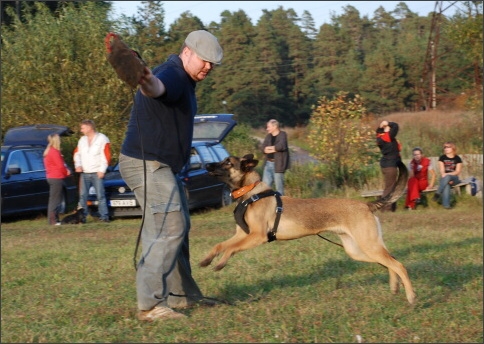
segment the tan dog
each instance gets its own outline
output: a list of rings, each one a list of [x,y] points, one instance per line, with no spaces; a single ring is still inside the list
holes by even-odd
[[[253,201],[258,195],[262,195],[271,188],[261,181],[260,175],[254,170],[258,163],[250,153],[242,158],[231,156],[219,163],[207,164],[209,173],[231,186],[233,198],[238,198],[238,208],[242,204],[246,208],[237,221],[236,232],[233,237],[214,246],[206,257],[201,261],[200,266],[207,267],[217,255],[223,254],[214,269],[219,270],[225,267],[229,258],[235,253],[255,247],[272,240],[291,240],[328,231],[338,235],[347,254],[356,261],[375,262],[388,268],[390,288],[394,294],[399,291],[399,277],[403,283],[409,303],[414,304],[417,298],[405,267],[390,255],[383,241],[381,225],[377,216],[373,213],[387,204],[395,202],[403,193],[408,179],[408,171],[402,162],[399,166],[399,177],[391,193],[383,199],[367,203],[348,199],[298,199],[282,196],[282,210],[278,226],[274,229],[277,213],[277,197],[266,197]]]

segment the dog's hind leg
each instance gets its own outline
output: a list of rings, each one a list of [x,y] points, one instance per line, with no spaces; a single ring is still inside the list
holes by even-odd
[[[358,261],[371,262],[375,262],[387,268],[389,273],[389,279],[390,289],[393,294],[397,293],[399,289],[399,276],[404,286],[407,299],[410,304],[414,304],[416,300],[416,296],[414,291],[406,269],[402,264],[390,255],[382,240],[381,241],[367,246],[362,244],[358,245],[354,239],[348,235],[340,235],[346,253],[352,258]]]
[[[403,265],[389,254],[387,250],[382,247],[382,249],[385,251],[377,255],[379,256],[375,257],[376,261],[382,265],[386,266],[389,270],[390,276],[390,285],[392,292],[398,292],[398,276],[403,283],[405,290],[407,299],[410,304],[415,304],[416,300],[416,295],[414,291],[406,269]]]
[[[384,266],[388,268],[390,289],[393,294],[397,294],[399,290],[400,280],[395,270],[392,269],[382,264],[380,265]],[[382,230],[381,224],[379,218],[376,216],[374,216],[376,222],[377,228],[378,239],[383,247],[385,248],[386,252],[389,255],[393,258],[395,258],[389,254],[388,250],[383,241]]]

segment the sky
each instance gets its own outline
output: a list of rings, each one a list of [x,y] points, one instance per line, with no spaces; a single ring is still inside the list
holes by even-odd
[[[198,17],[206,25],[213,21],[219,23],[220,21],[220,13],[226,10],[233,12],[242,10],[248,15],[254,26],[262,15],[262,10],[274,10],[281,6],[286,10],[292,8],[301,18],[304,10],[309,11],[314,19],[317,30],[323,23],[331,23],[331,15],[341,15],[345,6],[350,5],[356,8],[360,13],[360,18],[366,15],[370,18],[373,17],[374,11],[381,6],[387,11],[393,11],[401,1],[163,1],[163,7],[165,11],[165,18],[166,30],[184,11],[190,11],[193,15]],[[411,11],[416,13],[421,16],[425,16],[430,12],[442,10],[444,15],[449,16],[455,12],[456,7],[452,5],[453,1],[404,1]],[[113,1],[113,9],[115,16],[123,14],[129,16],[136,15],[138,6],[141,6],[141,1]],[[436,3],[442,3],[436,8]]]

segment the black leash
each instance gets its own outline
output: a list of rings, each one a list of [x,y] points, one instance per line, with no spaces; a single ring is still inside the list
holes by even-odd
[[[342,247],[343,247],[342,245],[333,241],[322,236],[318,233],[317,235],[321,238],[329,242],[339,246]]]

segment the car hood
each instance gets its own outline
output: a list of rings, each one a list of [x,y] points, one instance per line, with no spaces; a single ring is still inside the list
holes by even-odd
[[[220,143],[234,127],[237,123],[233,118],[233,114],[203,114],[195,116],[194,120],[194,124],[193,141],[214,141]]]
[[[71,136],[74,132],[66,126],[57,125],[53,124],[37,124],[39,125],[20,126],[9,129],[5,135],[2,145],[47,145],[47,139],[48,135],[55,134],[59,134],[59,136]]]

